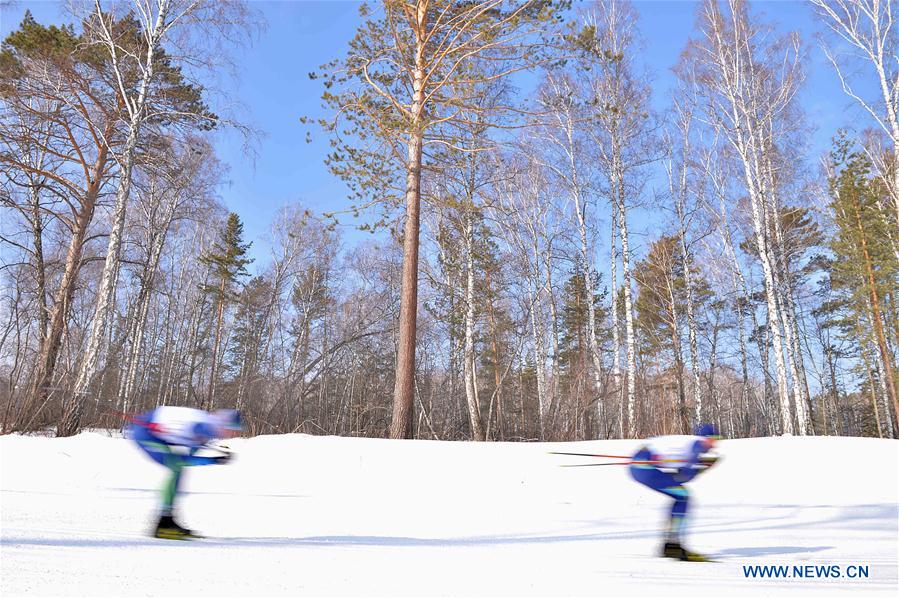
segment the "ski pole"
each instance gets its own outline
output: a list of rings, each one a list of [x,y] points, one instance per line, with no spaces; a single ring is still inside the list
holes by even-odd
[[[606,458],[611,458],[630,459],[633,457],[630,455],[625,456],[621,455],[593,454],[587,453],[563,452],[555,452],[553,451],[548,454],[558,455],[575,456],[595,457]]]
[[[637,461],[617,462],[607,463],[575,464],[565,464],[559,466],[561,467],[581,467],[604,466],[613,466],[628,465],[659,464],[683,461],[681,460],[662,460],[660,461]]]
[[[557,455],[576,456],[603,458],[632,459],[633,457],[629,455],[627,456],[599,454],[578,453],[562,452],[549,452],[549,454]],[[639,462],[642,463],[652,463],[675,462],[686,462],[682,459],[671,459],[669,460]],[[621,463],[625,465],[630,463]]]

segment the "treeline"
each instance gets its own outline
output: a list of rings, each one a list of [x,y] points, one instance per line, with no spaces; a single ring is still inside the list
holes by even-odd
[[[871,125],[836,131],[829,155],[812,155],[805,143],[809,126],[799,99],[810,51],[796,33],[780,32],[744,2],[704,2],[696,8],[696,29],[674,68],[677,83],[664,112],[653,111],[635,9],[626,2],[607,0],[576,7],[554,1],[393,1],[361,9],[363,22],[343,57],[322,67],[323,103],[333,117],[321,121],[334,149],[325,162],[352,190],[350,214],[363,214],[379,235],[351,245],[339,231],[346,217],[287,205],[266,235],[272,254],[254,262],[239,215],[225,211],[216,196],[223,168],[216,162],[213,129],[240,125],[218,115],[200,73],[225,51],[196,41],[215,29],[247,34],[255,18],[238,3],[135,0],[132,12],[90,12],[75,26],[43,26],[28,15],[0,51],[0,150],[4,289],[0,325],[0,404],[4,432],[54,428],[62,436],[90,427],[122,425],[123,415],[162,404],[239,408],[251,431],[483,440],[573,440],[685,432],[699,421],[713,421],[730,437],[789,433],[898,437],[896,351],[899,342],[899,89],[896,36],[888,3],[814,1],[815,12],[834,37],[822,50]],[[855,49],[853,56],[836,55],[838,38]],[[528,98],[511,83],[537,81]]]

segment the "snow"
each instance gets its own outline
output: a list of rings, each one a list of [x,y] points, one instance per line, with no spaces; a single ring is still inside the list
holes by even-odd
[[[211,537],[190,543],[148,538],[165,472],[128,441],[96,432],[69,438],[0,436],[0,595],[5,596],[309,596],[572,596],[897,595],[899,532],[899,441],[861,438],[788,437],[721,441],[722,463],[691,483],[692,508],[688,546],[721,557],[717,563],[684,563],[656,557],[668,499],[633,482],[624,467],[562,468],[561,464],[590,462],[588,458],[548,455],[549,450],[630,454],[638,443],[622,440],[548,444],[456,443],[284,435],[228,441],[237,456],[231,465],[193,468],[187,471],[180,511],[183,524]],[[867,565],[867,579],[746,579],[743,565]]]

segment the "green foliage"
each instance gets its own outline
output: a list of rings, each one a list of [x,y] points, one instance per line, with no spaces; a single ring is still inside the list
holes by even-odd
[[[588,330],[589,307],[587,301],[586,281],[581,266],[576,266],[565,283],[560,314],[559,362],[568,373],[583,361],[589,362],[589,354],[590,348]],[[604,287],[601,274],[592,272],[594,293],[593,302],[595,313],[597,340],[602,346],[611,332],[603,334],[603,325],[608,311],[606,307],[608,291]]]
[[[79,38],[75,33],[73,25],[64,25],[60,27],[53,25],[45,27],[37,23],[30,11],[26,11],[19,29],[9,34],[0,47],[0,67],[6,68],[13,67],[19,67],[21,58],[42,58],[63,61],[69,58],[75,51],[78,46]]]
[[[200,261],[209,267],[216,283],[200,285],[202,290],[215,298],[216,302],[230,303],[238,299],[237,287],[240,279],[249,275],[245,267],[254,260],[244,257],[252,243],[243,243],[243,226],[237,213],[230,213],[224,228],[220,233],[219,239],[214,243],[211,251],[201,256]]]
[[[433,281],[438,290],[434,299],[425,304],[425,309],[450,328],[450,336],[458,340],[464,335],[466,261],[463,222],[465,209],[473,210],[470,216],[473,220],[473,256],[475,312],[479,316],[487,313],[487,301],[496,301],[502,284],[499,251],[491,231],[484,221],[483,213],[471,207],[464,207],[455,199],[444,199],[445,206],[459,209],[451,218],[442,219],[436,233],[436,240],[442,250],[437,259],[441,279]],[[486,275],[489,271],[491,279],[488,286]]]
[[[392,0],[383,3],[377,11],[367,4],[359,6],[362,22],[343,57],[330,62],[308,76],[323,81],[322,104],[336,116],[333,120],[321,119],[318,124],[331,135],[332,150],[325,162],[331,172],[342,179],[350,189],[353,215],[375,206],[383,211],[375,227],[389,223],[393,209],[403,204],[407,174],[422,165],[409,163],[408,144],[412,138],[448,140],[432,129],[458,119],[469,120],[481,94],[501,73],[541,62],[547,44],[538,39],[542,30],[549,36],[569,1],[535,0],[489,4],[475,1],[435,0],[428,2],[424,30],[417,30],[416,5]],[[413,83],[418,67],[422,73],[423,105],[415,105]]]
[[[808,267],[802,267],[802,260],[811,249],[818,247],[824,242],[824,236],[808,208],[797,206],[782,206],[779,211],[779,224],[783,238],[783,250],[789,272],[795,274],[807,271]],[[743,251],[753,256],[758,257],[758,247],[753,239],[746,239],[741,242],[740,247]],[[776,230],[772,226],[769,235],[774,239]]]
[[[0,47],[0,96],[22,93],[24,89],[15,83],[25,78],[41,76],[39,70],[28,69],[28,63],[39,62],[60,75],[70,89],[95,89],[88,97],[109,113],[124,112],[124,102],[110,55],[103,44],[91,36],[101,27],[94,12],[81,25],[82,33],[76,33],[74,25],[44,26],[38,23],[30,12],[26,12],[19,29],[9,34]],[[148,92],[149,122],[161,126],[190,123],[202,130],[213,130],[218,119],[203,101],[203,87],[186,79],[181,67],[160,47],[154,55],[154,79]],[[132,98],[136,96],[147,52],[147,40],[141,29],[141,22],[131,12],[118,20],[103,14],[119,47],[118,66],[122,76],[122,87]]]
[[[638,263],[634,270],[634,277],[638,283],[639,292],[635,304],[637,315],[635,323],[639,332],[637,336],[641,341],[640,350],[646,362],[657,360],[664,351],[675,351],[674,340],[675,331],[684,339],[684,335],[673,327],[676,320],[678,327],[687,325],[687,291],[682,253],[678,236],[663,236],[651,244],[646,258]],[[693,285],[694,312],[697,316],[697,326],[701,320],[698,316],[702,309],[714,296],[706,281],[700,277],[699,269],[692,262],[690,266]]]
[[[269,280],[264,277],[253,277],[240,294],[239,302],[235,318],[235,325],[230,339],[228,367],[232,375],[249,374],[253,372],[258,362],[260,349],[263,342],[263,335],[268,334],[265,324],[268,309],[273,299],[273,289]]]
[[[830,180],[833,216],[837,231],[829,246],[835,255],[832,273],[835,288],[841,288],[854,295],[860,292],[859,282],[864,279],[864,264],[869,263],[873,272],[874,282],[881,294],[897,288],[897,263],[889,242],[888,232],[896,234],[887,216],[878,204],[887,204],[886,189],[871,175],[871,163],[863,151],[852,149],[851,143],[843,136],[835,141],[836,147],[832,153],[836,174]]]
[[[822,305],[821,316],[827,316],[828,324],[841,330],[844,335],[857,335],[870,339],[872,327],[859,324],[870,320],[870,298],[872,290],[881,298],[894,294],[899,286],[899,265],[892,250],[888,233],[896,234],[889,217],[880,206],[888,203],[887,191],[879,180],[871,173],[871,163],[864,151],[855,149],[850,141],[842,134],[836,139],[832,156],[834,171],[829,180],[835,233],[828,244],[833,256],[818,263],[827,273],[828,301]],[[898,314],[887,312],[888,319],[894,321]]]
[[[54,26],[45,27],[37,22],[30,11],[26,11],[25,15],[18,29],[9,34],[0,46],[0,96],[9,97],[20,91],[21,86],[16,83],[29,75],[27,64],[34,62],[46,64],[52,69],[63,72],[71,72],[79,65],[90,67],[96,75],[96,69],[104,64],[104,57],[102,52],[86,43],[82,35],[76,33],[73,25]]]

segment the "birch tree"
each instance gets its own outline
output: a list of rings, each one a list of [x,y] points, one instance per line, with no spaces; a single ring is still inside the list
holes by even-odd
[[[108,62],[90,47],[85,47],[83,38],[71,26],[45,27],[36,22],[29,12],[18,29],[8,36],[0,53],[0,92],[3,102],[3,114],[0,120],[1,160],[5,170],[42,181],[41,191],[50,193],[59,200],[61,209],[52,211],[67,236],[63,271],[48,307],[46,333],[42,336],[23,413],[25,419],[16,426],[28,428],[37,423],[51,397],[65,329],[84,261],[85,246],[91,241],[90,231],[96,208],[115,166],[111,151],[120,141],[113,95],[106,84]],[[31,159],[42,154],[55,157],[52,161]],[[27,152],[19,151],[24,145],[31,149]]]
[[[522,155],[520,162],[513,162],[512,175],[496,184],[498,196],[493,208],[500,231],[514,258],[513,263],[517,276],[525,281],[526,307],[525,311],[532,342],[532,356],[537,388],[537,421],[540,440],[548,438],[557,397],[559,378],[559,357],[558,318],[553,284],[556,256],[554,252],[560,225],[552,195],[548,193],[549,184],[543,170],[533,155]],[[550,376],[547,375],[547,360],[550,365]],[[545,312],[549,310],[549,323]]]
[[[589,129],[598,152],[598,163],[605,181],[603,192],[609,200],[620,232],[627,363],[627,402],[628,436],[637,436],[636,400],[636,383],[637,375],[634,300],[632,295],[631,248],[628,213],[638,200],[645,178],[643,167],[660,156],[653,142],[654,126],[649,109],[649,89],[638,73],[634,58],[639,48],[636,29],[637,13],[629,2],[619,0],[600,0],[584,18],[585,25],[577,41],[583,52],[589,75],[589,87],[592,106],[592,125]]]
[[[117,100],[124,122],[124,141],[116,156],[119,165],[118,182],[103,272],[100,283],[91,333],[73,389],[74,396],[61,427],[64,433],[77,429],[83,396],[99,363],[103,340],[113,307],[120,266],[120,253],[127,206],[130,198],[136,149],[147,121],[153,120],[171,125],[186,121],[205,129],[211,129],[218,118],[211,113],[201,99],[201,89],[184,81],[181,68],[191,60],[168,55],[164,47],[172,47],[172,37],[190,37],[189,28],[233,35],[232,20],[242,9],[239,3],[204,0],[134,0],[129,13],[124,18],[103,10],[99,0],[95,0],[92,14],[85,19],[87,40],[101,49],[108,57]],[[171,80],[179,83],[177,87],[170,85]],[[159,89],[158,81],[163,83],[163,89]]]
[[[575,278],[583,283],[587,309],[587,338],[592,364],[592,374],[599,429],[603,429],[606,415],[604,411],[604,392],[602,386],[602,359],[597,338],[596,311],[592,298],[598,293],[595,288],[591,214],[589,210],[592,177],[589,166],[590,160],[586,144],[589,138],[582,134],[583,127],[589,123],[582,92],[576,82],[565,74],[557,75],[550,74],[545,81],[538,101],[547,123],[536,132],[540,138],[549,142],[542,158],[545,167],[555,175],[562,183],[571,206],[577,231],[579,271],[584,274]]]
[[[134,184],[137,200],[137,206],[141,213],[144,255],[139,276],[139,286],[135,303],[134,315],[128,323],[126,339],[129,348],[123,363],[124,374],[120,380],[118,397],[121,410],[127,413],[134,393],[141,361],[145,359],[145,336],[153,293],[158,281],[160,264],[172,224],[178,215],[191,203],[195,209],[211,196],[218,174],[211,148],[199,139],[188,139],[184,144],[172,143],[167,149],[175,159],[152,168]]]
[[[899,226],[899,57],[899,26],[893,20],[899,16],[894,14],[896,8],[894,0],[811,0],[819,19],[830,30],[833,43],[822,42],[822,48],[840,80],[843,91],[857,103],[890,138],[893,152],[892,173],[887,179],[892,201],[894,222]],[[873,74],[877,90],[876,97],[867,95],[861,73]]]
[[[802,79],[801,54],[798,38],[795,34],[771,39],[768,27],[753,19],[746,4],[741,0],[729,0],[724,11],[717,2],[709,0],[699,8],[700,35],[688,45],[683,72],[703,104],[703,119],[715,129],[740,162],[744,186],[750,201],[755,243],[764,276],[769,327],[775,359],[781,415],[781,428],[784,433],[806,434],[807,424],[793,348],[784,338],[784,329],[792,327],[779,300],[780,284],[776,240],[772,238],[772,215],[777,213],[772,186],[775,180],[770,168],[770,153],[776,151],[777,138],[772,137],[778,122],[789,115]],[[788,352],[794,381],[792,406],[785,356]],[[798,427],[794,425],[794,413],[798,420]]]
[[[702,397],[699,364],[692,261],[688,247],[687,233],[691,217],[688,198],[691,193],[697,194],[699,190],[690,178],[692,157],[691,144],[692,107],[683,99],[675,99],[673,114],[675,132],[678,142],[670,139],[668,145],[673,155],[669,155],[667,165],[669,188],[674,204],[678,227],[678,240],[684,279],[686,302],[685,308],[688,328],[690,363],[693,381],[693,420],[696,425],[702,421]]]

